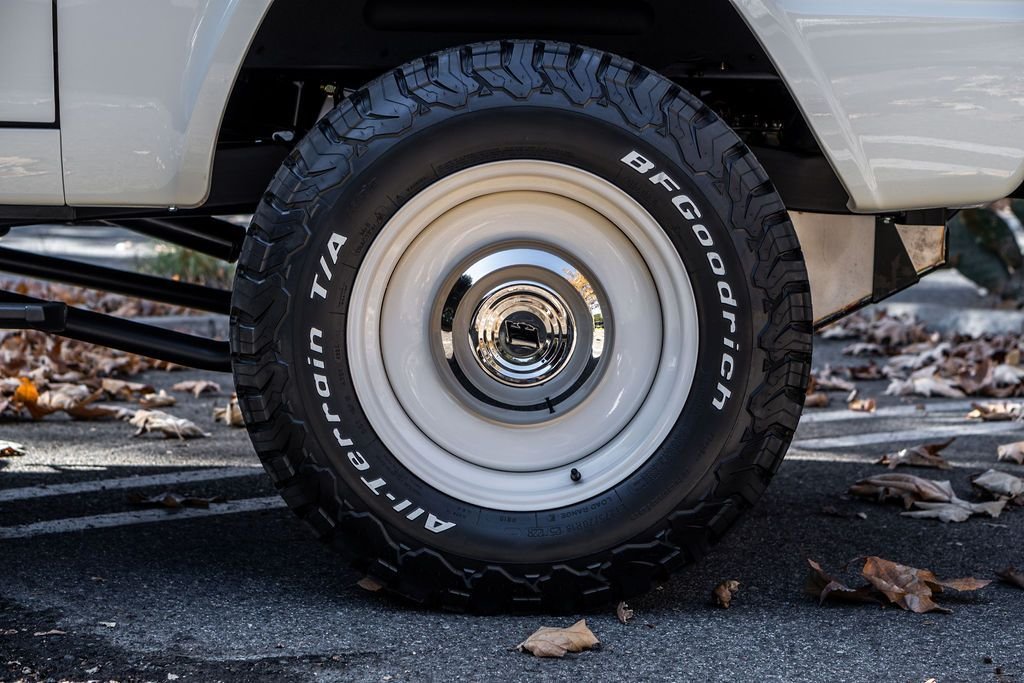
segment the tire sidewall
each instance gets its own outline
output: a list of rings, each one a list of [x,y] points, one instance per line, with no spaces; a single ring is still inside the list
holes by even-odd
[[[321,195],[306,221],[310,236],[303,247],[289,255],[288,289],[297,293],[283,320],[280,353],[296,368],[285,391],[294,413],[305,416],[308,438],[303,446],[316,466],[329,469],[334,476],[320,478],[323,494],[361,506],[383,522],[392,536],[411,547],[425,545],[480,562],[544,563],[590,557],[623,544],[661,524],[672,511],[703,499],[714,484],[714,465],[740,450],[749,388],[756,358],[753,331],[765,323],[748,281],[756,263],[756,246],[729,227],[734,200],[712,174],[696,174],[674,161],[674,138],[652,128],[633,129],[611,107],[584,113],[560,99],[539,93],[526,103],[497,93],[487,98],[473,98],[470,110],[457,113],[438,107],[419,114],[402,136],[374,140],[363,146],[338,143],[351,168],[347,180]],[[455,499],[419,481],[382,443],[362,412],[347,363],[346,324],[350,314],[349,300],[361,261],[385,224],[411,196],[442,177],[479,164],[508,159],[538,159],[573,165],[605,179],[625,191],[656,219],[678,251],[693,288],[700,326],[697,370],[686,404],[667,438],[639,470],[602,495],[562,508],[532,512],[490,510]],[[321,353],[311,346],[310,329],[322,330]],[[314,277],[327,295],[313,295]],[[331,278],[326,278],[321,258],[325,258]],[[661,171],[671,180],[655,181]],[[424,510],[410,521],[409,512]]]

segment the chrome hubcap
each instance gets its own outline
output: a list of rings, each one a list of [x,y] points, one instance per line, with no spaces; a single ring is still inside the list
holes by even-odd
[[[557,294],[535,283],[513,283],[491,292],[476,309],[469,330],[470,342],[475,349],[477,361],[488,376],[505,384],[524,387],[539,385],[553,378],[563,370],[572,353],[575,339],[573,318]]]
[[[484,410],[494,418],[515,423],[531,422],[553,418],[584,398],[600,369],[600,361],[610,327],[596,283],[568,260],[546,245],[500,245],[467,261],[449,277],[434,316],[439,333],[438,364],[459,398],[476,410]]]

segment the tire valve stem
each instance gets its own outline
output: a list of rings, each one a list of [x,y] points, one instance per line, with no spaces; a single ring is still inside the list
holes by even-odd
[[[582,478],[582,475],[577,468],[573,468],[570,473],[570,477],[572,481],[576,483],[580,482]]]

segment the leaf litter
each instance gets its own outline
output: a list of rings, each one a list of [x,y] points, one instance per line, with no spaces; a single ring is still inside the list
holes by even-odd
[[[972,404],[972,409],[965,415],[969,419],[979,419],[986,422],[1005,421],[1014,421],[1021,420],[1024,415],[1024,403],[1005,402],[983,403],[976,403]]]
[[[884,455],[876,464],[887,465],[891,470],[901,466],[926,467],[946,470],[951,469],[952,465],[942,457],[939,453],[953,443],[955,436],[943,442],[919,445],[911,448],[905,448],[893,453]]]
[[[170,407],[176,405],[177,399],[173,396],[168,394],[162,389],[158,392],[152,392],[144,394],[139,398],[139,403],[143,408],[150,409],[164,407]]]
[[[228,403],[222,407],[215,407],[213,411],[213,417],[215,422],[222,422],[231,427],[244,427],[245,423],[239,405],[237,395],[234,393]]]
[[[24,445],[16,442],[4,440],[0,440],[0,457],[15,457],[27,455],[27,450]]]
[[[969,577],[953,579],[941,579],[929,570],[904,565],[875,556],[863,558],[860,576],[867,582],[854,586],[825,572],[819,563],[808,558],[810,570],[805,590],[822,604],[827,601],[886,604],[893,604],[905,610],[917,613],[937,612],[948,613],[953,611],[935,602],[935,598],[946,591],[967,592],[975,591],[989,585],[991,581]]]
[[[571,626],[566,628],[548,627],[541,627],[516,647],[521,652],[527,652],[537,657],[563,657],[568,653],[575,653],[600,648],[600,642],[587,625],[585,619],[581,619]]]
[[[133,436],[139,436],[150,433],[160,433],[166,438],[177,438],[182,440],[194,438],[210,437],[209,433],[205,432],[189,419],[174,416],[160,410],[139,410],[127,421],[138,429]]]
[[[1020,441],[997,446],[997,459],[1000,461],[1008,461],[1019,465],[1024,463],[1024,441]]]
[[[829,405],[830,400],[828,394],[817,389],[817,381],[813,373],[809,379],[804,402],[804,408],[819,407],[825,407]]]
[[[65,414],[75,420],[136,419],[137,410],[109,403],[134,402],[145,411],[176,405],[176,397],[163,390],[157,391],[149,384],[132,380],[134,376],[147,371],[182,369],[175,364],[31,330],[0,330],[0,421],[40,420],[56,414]],[[189,314],[188,309],[65,285],[28,280],[11,280],[5,283],[6,289],[22,294],[62,302],[85,309],[125,318],[148,316]],[[207,434],[183,418],[142,413],[135,422],[144,431],[156,431],[178,437],[193,438]],[[220,385],[210,379],[176,383],[171,391],[189,391],[195,396],[205,393],[220,393]]]
[[[850,487],[849,493],[854,496],[876,501],[900,500],[904,507],[903,516],[914,518],[937,519],[943,522],[962,522],[976,514],[986,514],[994,518],[999,517],[1006,503],[1005,499],[973,504],[957,497],[949,481],[935,481],[907,474],[893,472],[868,477],[860,480]]]
[[[634,616],[634,610],[630,608],[625,601],[620,601],[616,607],[616,616],[620,623],[627,624]]]
[[[724,580],[715,586],[712,592],[712,600],[718,606],[724,609],[728,609],[731,605],[733,599],[738,592],[740,587],[740,582],[736,580]]]
[[[1024,506],[1024,479],[1005,472],[990,469],[985,472],[972,478],[971,484],[985,494],[998,500],[1004,500],[1018,506]]]
[[[1015,334],[988,334],[974,337],[958,334],[940,334],[929,330],[911,315],[895,315],[880,311],[873,314],[859,313],[847,317],[821,332],[822,338],[851,340],[842,353],[851,356],[875,356],[886,359],[882,362],[836,369],[835,373],[826,367],[824,385],[829,385],[832,376],[844,376],[852,380],[866,380],[888,378],[890,382],[885,394],[895,396],[955,397],[973,396],[1003,399],[1024,396],[1024,369],[1021,365],[1022,337]]]
[[[171,388],[172,391],[176,391],[192,393],[194,397],[198,398],[202,394],[206,393],[217,394],[221,392],[221,387],[217,382],[206,380],[189,380],[176,383]]]
[[[855,389],[847,401],[847,406],[851,411],[873,413],[877,410],[877,403],[875,398],[856,398],[857,391]]]

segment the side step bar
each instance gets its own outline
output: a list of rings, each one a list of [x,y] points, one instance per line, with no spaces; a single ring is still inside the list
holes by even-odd
[[[225,341],[218,341],[165,329],[73,307],[57,302],[51,302],[0,290],[0,329],[32,329],[59,334],[66,337],[201,369],[224,372],[231,371],[229,344]]]
[[[66,305],[58,302],[43,302],[38,304],[22,303],[0,303],[0,329],[34,329],[47,332],[58,332],[66,328]]]
[[[230,291],[99,266],[61,258],[36,254],[8,248],[0,247],[0,271],[46,280],[52,280],[85,287],[227,315],[230,308]]]
[[[237,261],[246,232],[244,228],[212,217],[200,217],[160,218],[127,218],[104,220],[105,224],[118,226],[190,249],[232,263]]]

